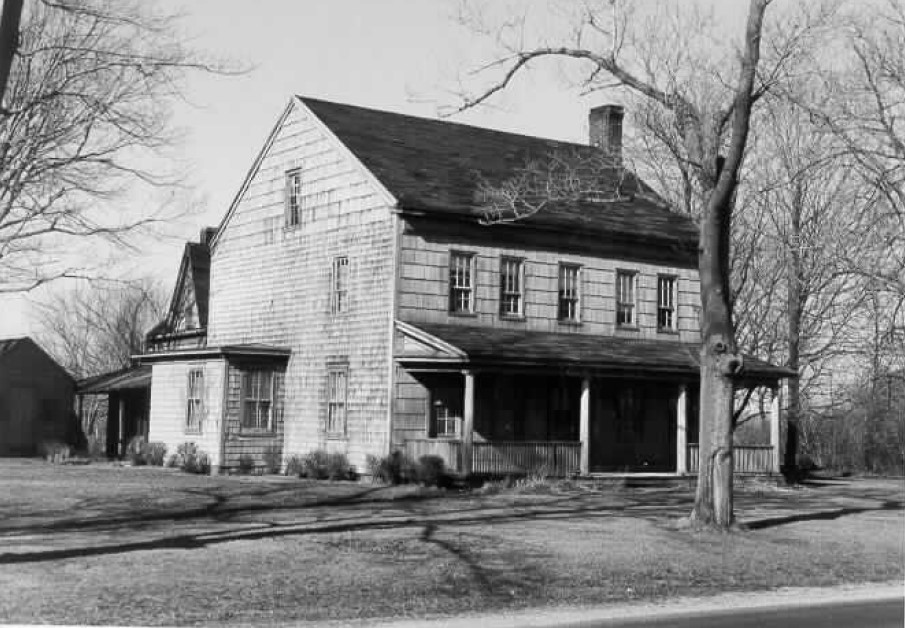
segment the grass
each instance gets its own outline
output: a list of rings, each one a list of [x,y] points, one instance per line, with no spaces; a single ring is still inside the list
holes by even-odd
[[[210,624],[369,619],[419,616],[555,605],[583,605],[731,591],[902,579],[905,562],[903,533],[905,489],[901,481],[864,480],[827,481],[796,490],[757,486],[738,490],[737,515],[747,529],[731,535],[682,529],[678,522],[689,510],[693,493],[684,488],[632,488],[562,483],[553,490],[504,489],[486,493],[450,493],[411,486],[391,487],[343,482],[316,482],[274,477],[200,477],[165,469],[49,465],[34,461],[0,461],[0,621],[18,623]]]

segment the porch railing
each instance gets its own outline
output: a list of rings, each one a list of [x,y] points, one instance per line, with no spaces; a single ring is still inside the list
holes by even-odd
[[[490,442],[473,442],[473,474],[494,475],[540,473],[550,476],[564,477],[577,472],[580,465],[581,443],[568,441],[490,441]]]
[[[771,473],[773,469],[773,447],[769,445],[761,446],[737,446],[733,447],[735,474],[764,474]],[[687,461],[689,473],[698,473],[700,461],[698,444],[689,444]]]
[[[407,439],[404,444],[404,453],[410,458],[417,461],[421,456],[428,455],[438,456],[444,460],[447,468],[454,472],[458,472],[462,470],[462,445],[461,441],[437,439]]]

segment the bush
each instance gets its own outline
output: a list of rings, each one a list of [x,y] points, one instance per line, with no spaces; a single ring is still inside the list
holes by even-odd
[[[163,466],[166,456],[167,448],[165,443],[159,442],[150,442],[146,444],[143,454],[146,464],[153,466]]]
[[[448,485],[448,475],[446,471],[444,459],[439,456],[433,455],[424,455],[419,458],[415,470],[418,482],[426,486],[433,486],[442,487]]]
[[[352,472],[348,460],[345,454],[339,453],[329,453],[321,449],[311,452],[303,458],[304,476],[313,479],[329,479],[333,480],[342,479],[350,479]]]
[[[368,456],[366,464],[372,479],[395,485],[407,483],[417,479],[417,469],[412,460],[397,450],[384,457]]]
[[[285,475],[300,477],[304,475],[305,471],[305,462],[303,457],[299,455],[292,455],[287,460],[285,472]]]
[[[246,452],[240,455],[238,463],[238,473],[244,475],[249,475],[255,472],[256,465],[252,456]]]
[[[282,449],[276,445],[266,446],[263,455],[265,469],[267,473],[275,474],[279,474],[281,469]]]
[[[61,463],[67,460],[72,455],[72,450],[69,445],[61,441],[52,440],[40,442],[39,449],[42,456],[48,462],[57,463]]]
[[[146,439],[142,436],[135,436],[128,443],[125,454],[126,459],[134,466],[141,466],[146,464],[146,462],[143,451],[147,444]]]
[[[199,450],[196,444],[192,442],[186,442],[178,446],[176,454],[169,462],[167,466],[177,466],[187,473],[206,474],[210,474],[211,465],[209,456],[205,453]]]

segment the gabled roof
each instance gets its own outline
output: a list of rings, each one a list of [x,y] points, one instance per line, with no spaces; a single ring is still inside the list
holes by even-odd
[[[194,293],[200,329],[206,329],[208,317],[210,270],[210,255],[209,246],[204,243],[187,242],[185,246],[177,277],[166,318],[153,327],[147,334],[148,338],[171,332],[176,309],[179,305],[181,296],[186,287],[186,282],[191,282],[188,286]]]
[[[594,155],[597,149],[584,145],[497,131],[453,122],[429,119],[301,97],[299,98],[393,195],[402,209],[417,210],[440,216],[481,218],[485,214],[478,195],[479,179],[495,183],[509,178],[530,159],[544,159],[557,152]],[[598,173],[594,176],[610,177],[609,186],[620,185],[626,197],[617,201],[549,205],[535,215],[519,220],[520,224],[550,229],[614,236],[640,242],[658,241],[683,250],[696,250],[698,230],[689,218],[671,211],[641,182],[630,174],[621,184],[616,180],[618,172],[614,170],[609,175]]]
[[[400,323],[396,326],[403,334],[412,335],[411,328],[415,328],[424,334],[455,349],[448,357],[450,361],[466,362],[473,365],[519,367],[584,368],[618,372],[652,372],[691,376],[699,375],[699,344],[660,340],[627,338],[577,333],[561,333],[506,329],[473,325],[430,323]],[[741,379],[768,381],[794,376],[793,372],[746,355]],[[424,356],[414,352],[410,355],[398,354],[396,359],[418,361]]]
[[[45,357],[47,361],[68,378],[73,379],[69,372],[62,366],[46,351],[38,343],[28,336],[24,336],[2,339],[0,339],[0,361],[18,349],[23,349],[30,346]]]

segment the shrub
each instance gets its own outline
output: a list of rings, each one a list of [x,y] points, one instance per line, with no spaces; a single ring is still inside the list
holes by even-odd
[[[146,460],[143,451],[147,444],[146,439],[142,436],[139,435],[132,438],[128,443],[125,454],[126,459],[134,466],[141,466],[146,464]]]
[[[169,466],[178,466],[184,471],[189,473],[206,474],[210,472],[211,465],[209,456],[205,453],[199,450],[196,444],[192,442],[186,442],[178,446],[175,457],[175,462],[171,459]]]
[[[282,448],[275,445],[271,445],[266,447],[263,453],[264,463],[265,469],[267,473],[276,474],[280,473],[282,458]]]
[[[285,475],[300,477],[304,475],[305,471],[305,461],[303,457],[299,455],[291,455],[287,460],[285,472]]]
[[[154,466],[163,466],[166,456],[167,447],[165,443],[159,442],[150,442],[146,444],[143,454],[146,464]]]
[[[255,472],[256,464],[251,454],[244,453],[240,455],[238,463],[238,472],[243,475],[249,475]]]
[[[415,470],[418,482],[426,486],[437,486],[439,487],[448,485],[448,474],[446,473],[445,462],[442,457],[434,455],[424,455],[419,458]]]
[[[72,451],[69,445],[61,441],[52,440],[40,442],[39,449],[42,456],[47,462],[56,463],[61,463],[67,460],[71,455]]]
[[[406,483],[417,479],[417,470],[412,460],[397,450],[385,457],[367,456],[367,464],[368,470],[373,479],[394,485]]]
[[[312,479],[348,479],[352,473],[346,455],[342,453],[329,453],[324,450],[318,449],[305,456],[303,462],[305,476]]]

